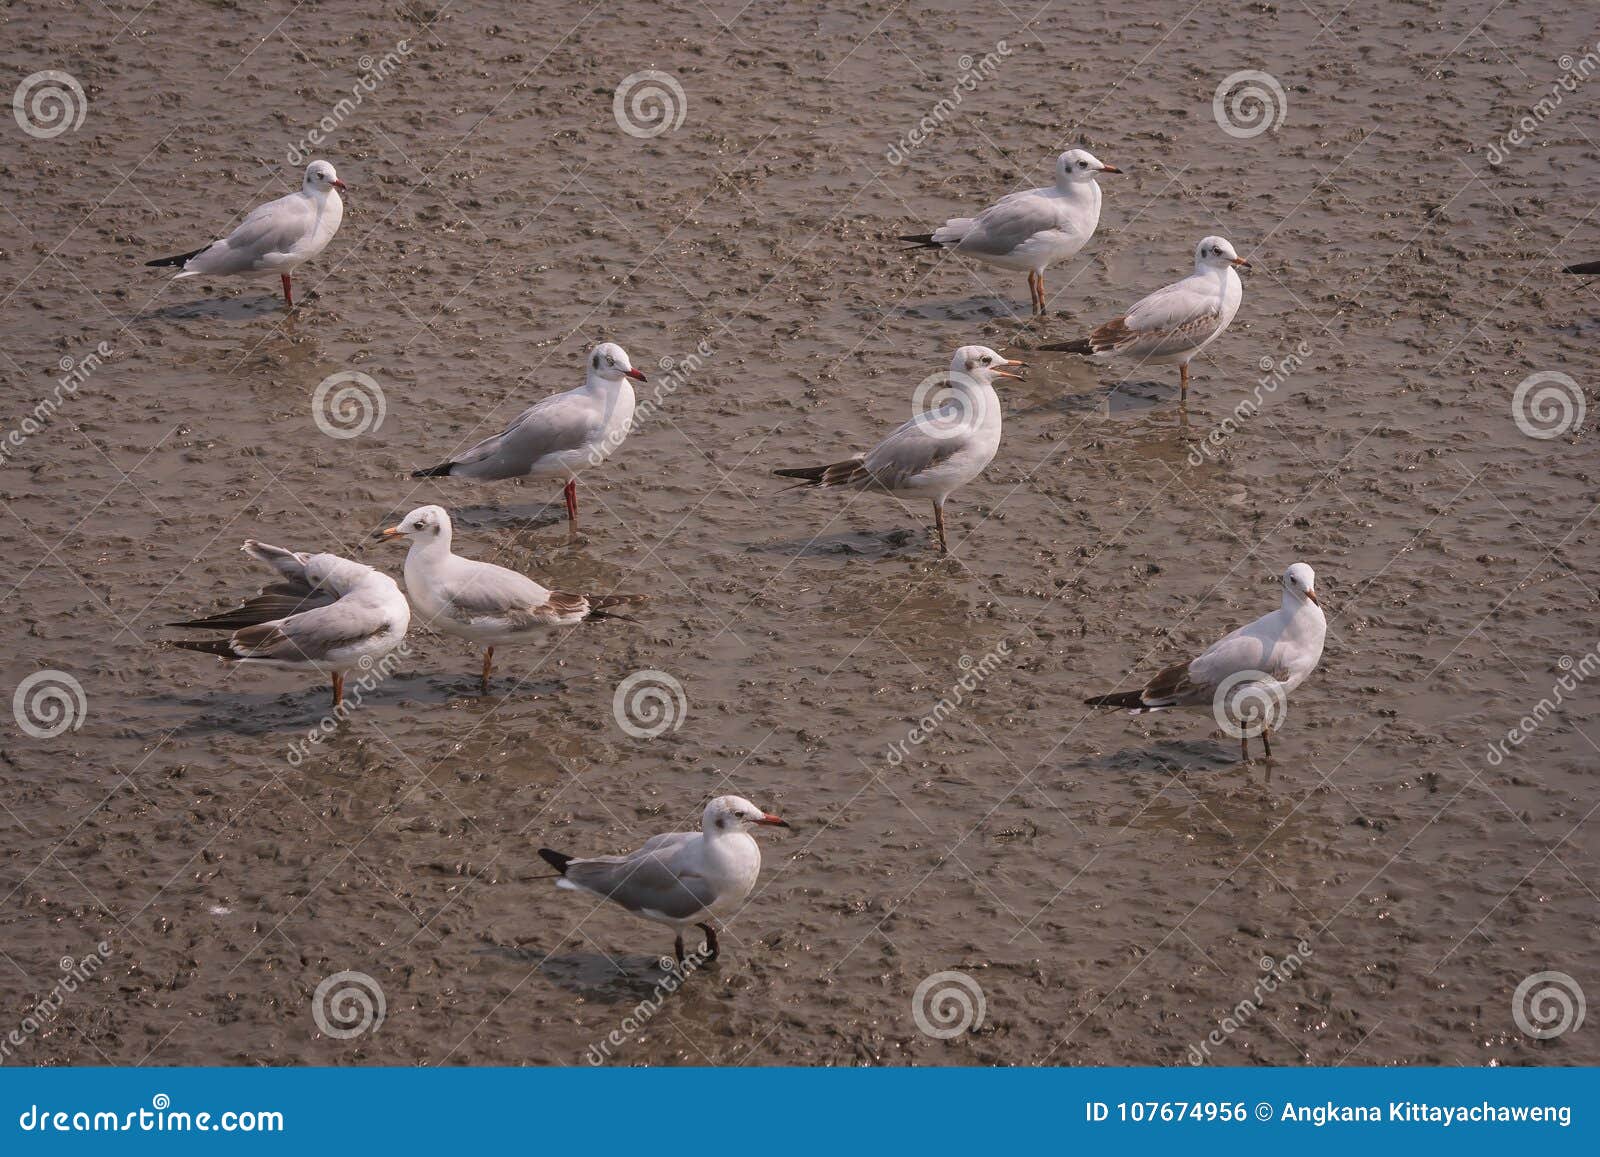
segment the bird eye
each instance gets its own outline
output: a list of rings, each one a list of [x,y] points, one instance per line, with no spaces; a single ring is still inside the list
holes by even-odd
[[[1087,162],[1083,161],[1079,161],[1077,166],[1081,169],[1087,169]]]
[[[980,359],[980,364],[986,366],[990,365],[991,359],[986,356]]]
[[[606,359],[606,362],[608,366],[614,367],[616,363],[613,357],[608,356]]]

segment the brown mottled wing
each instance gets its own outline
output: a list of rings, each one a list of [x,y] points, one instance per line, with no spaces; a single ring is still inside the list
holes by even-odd
[[[1142,698],[1148,704],[1154,705],[1172,701],[1181,701],[1197,693],[1206,694],[1206,690],[1194,682],[1190,672],[1191,662],[1185,662],[1166,667],[1160,671],[1147,683],[1142,692]]]

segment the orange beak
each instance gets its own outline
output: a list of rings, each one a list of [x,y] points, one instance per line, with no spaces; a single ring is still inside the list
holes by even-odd
[[[1242,258],[1236,258],[1231,261],[1231,265],[1237,268],[1243,268],[1248,269],[1252,267],[1248,261]]]
[[[1116,174],[1121,174],[1122,170],[1114,166],[1103,164],[1098,171],[1101,172]]]
[[[1007,372],[1000,369],[992,370],[993,376],[1021,381],[1024,380],[1021,375]],[[1015,360],[1008,360],[1001,363],[1003,366],[1015,368],[1027,368],[1026,363]]]
[[[396,525],[384,529],[376,533],[373,537],[375,541],[390,541],[403,537],[403,533],[400,527]]]
[[[1320,606],[1320,601],[1314,590],[1308,590],[1306,593],[1306,598],[1313,603]]]
[[[761,825],[775,826],[789,828],[790,826],[787,822],[775,815],[769,814],[764,814],[761,819],[755,822]]]

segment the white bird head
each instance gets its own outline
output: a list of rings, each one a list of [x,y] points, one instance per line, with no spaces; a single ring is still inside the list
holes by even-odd
[[[611,382],[619,381],[625,376],[641,382],[647,381],[645,373],[633,367],[626,351],[617,343],[607,342],[596,346],[589,357],[588,372],[590,376]]]
[[[1313,603],[1320,603],[1315,590],[1315,575],[1312,567],[1304,563],[1295,563],[1286,569],[1281,579],[1285,594],[1285,601],[1297,605],[1308,600]]]
[[[426,544],[441,540],[447,548],[450,542],[452,526],[450,518],[445,509],[436,505],[426,505],[413,510],[398,523],[378,532],[373,536],[375,540],[388,541],[409,538],[412,542]]]
[[[333,165],[323,160],[314,160],[306,167],[303,184],[303,191],[309,194],[322,194],[332,189],[342,190],[346,188],[344,182],[339,178]]]
[[[950,374],[955,380],[972,379],[983,385],[992,385],[995,378],[1023,380],[1019,374],[1007,372],[1007,368],[1025,368],[1025,363],[1007,359],[988,347],[970,344],[956,350],[949,367]]]
[[[1081,149],[1073,149],[1061,154],[1058,159],[1056,168],[1057,184],[1062,185],[1092,181],[1098,173],[1104,172],[1116,174],[1122,172],[1117,168],[1103,163],[1087,150]]]
[[[1221,269],[1229,267],[1250,268],[1249,262],[1239,257],[1231,243],[1219,236],[1207,236],[1198,243],[1195,253],[1196,269]]]
[[[745,798],[734,795],[724,795],[711,800],[704,808],[702,826],[707,835],[745,829],[760,825],[790,827],[787,823],[778,817],[764,812]]]

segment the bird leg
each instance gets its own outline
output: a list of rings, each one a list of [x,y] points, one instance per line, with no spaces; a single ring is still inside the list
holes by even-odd
[[[1036,315],[1044,315],[1046,306],[1043,274],[1037,270],[1029,273],[1029,282],[1032,293],[1034,310]]]
[[[1270,745],[1270,728],[1264,727],[1261,737],[1262,742],[1266,759],[1270,761],[1272,757]]]
[[[1248,765],[1251,761],[1248,752],[1248,739],[1241,735],[1241,762]]]
[[[948,550],[943,513],[942,502],[934,501],[934,506],[937,532],[941,553],[948,554]]]
[[[332,675],[332,700],[333,708],[336,712],[342,704],[344,691],[343,687],[344,679],[342,672],[334,671]]]
[[[1185,362],[1180,364],[1180,402],[1186,403],[1189,378],[1188,364]]]
[[[564,489],[564,497],[566,505],[569,523],[569,531],[576,532],[577,528],[577,513],[576,480],[572,479],[567,482]]]
[[[488,694],[494,648],[491,646],[486,648],[484,655],[481,679],[482,692]]]
[[[706,939],[702,948],[707,960],[716,960],[719,954],[718,942],[715,930],[709,922],[704,922],[697,925],[705,934]]]
[[[677,963],[681,968],[685,961],[685,954],[683,940],[681,933],[675,934],[675,955]]]
[[[281,283],[287,307],[292,308],[293,304],[291,285],[291,277],[289,273],[283,273],[281,276]]]

